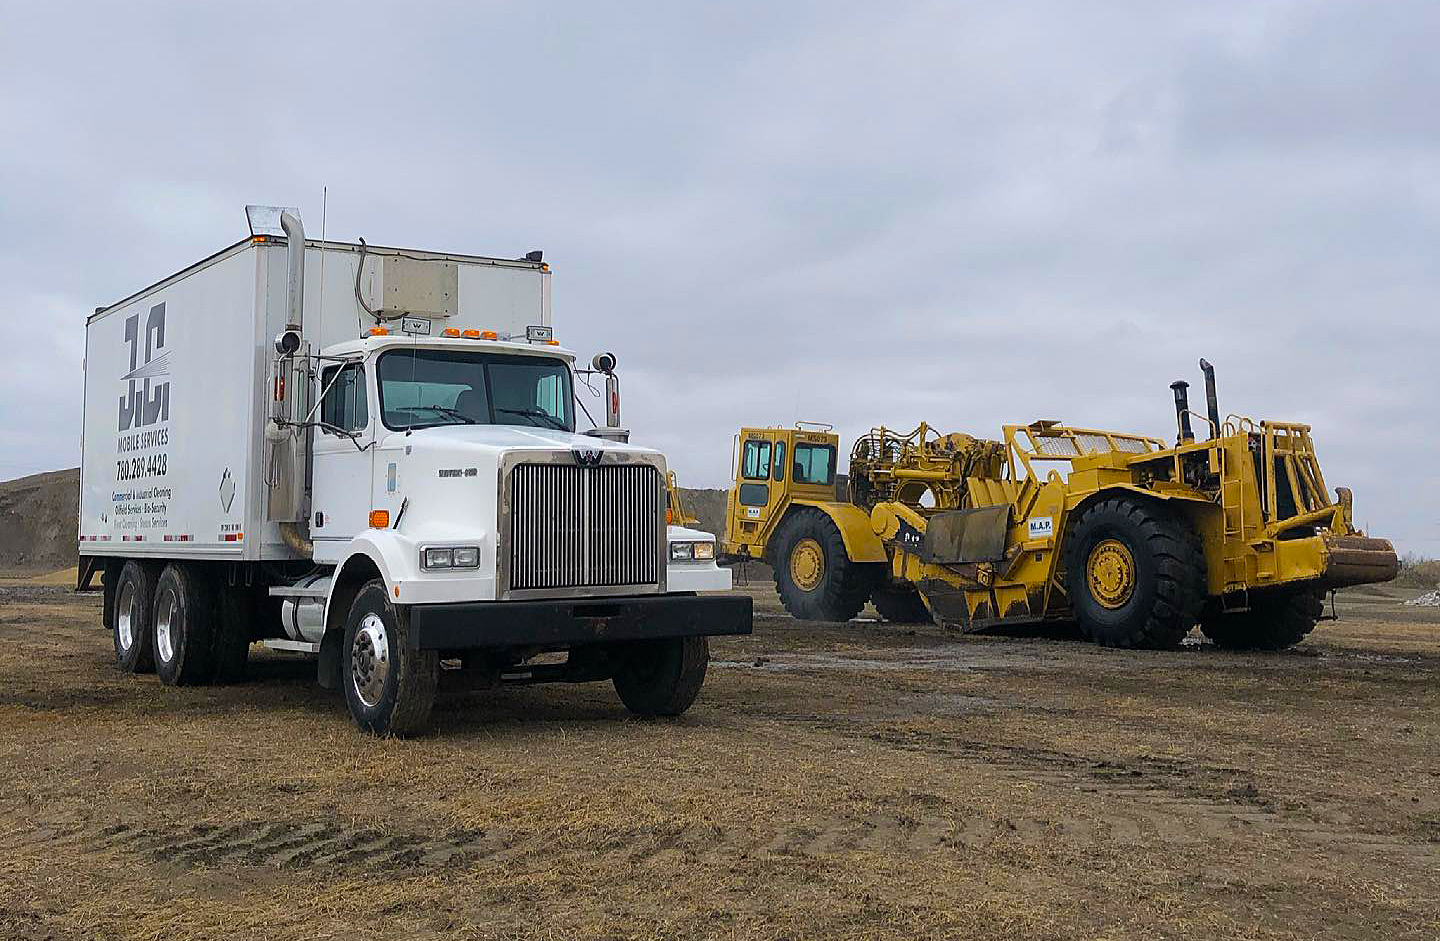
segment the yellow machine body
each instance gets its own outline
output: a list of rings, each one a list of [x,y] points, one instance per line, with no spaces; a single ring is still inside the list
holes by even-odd
[[[824,429],[742,428],[722,552],[734,558],[762,558],[782,566],[772,542],[788,514],[800,506],[817,507],[836,523],[851,562],[883,562],[874,584],[878,590],[916,589],[935,619],[965,630],[1073,616],[1065,567],[1066,539],[1074,522],[1098,501],[1122,498],[1115,506],[1165,506],[1166,519],[1181,519],[1196,584],[1203,586],[1205,609],[1215,615],[1249,610],[1253,598],[1281,587],[1311,591],[1389,580],[1399,568],[1390,542],[1366,537],[1353,525],[1350,492],[1342,488],[1329,496],[1307,425],[1230,417],[1205,441],[1187,440],[1188,421],[1177,446],[1145,436],[1071,427],[1050,420],[1004,427],[1001,442],[937,433],[925,425],[906,435],[878,428],[855,443],[845,495],[784,463],[797,446],[838,448],[838,437]],[[1121,607],[1133,593],[1144,567],[1122,541],[1098,540],[1084,561],[1087,593],[1102,607]]]

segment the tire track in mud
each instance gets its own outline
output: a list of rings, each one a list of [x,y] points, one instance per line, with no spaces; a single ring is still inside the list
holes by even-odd
[[[1063,752],[965,740],[927,731],[851,726],[818,715],[769,715],[781,725],[800,725],[822,732],[940,758],[978,764],[1011,779],[1104,798],[1124,805],[1122,810],[1093,805],[1096,828],[1112,842],[1135,843],[1151,839],[1184,844],[1225,837],[1266,835],[1285,836],[1320,845],[1345,845],[1354,850],[1440,860],[1440,842],[1410,839],[1325,822],[1309,817],[1286,816],[1262,801],[1251,780],[1237,787],[1233,780],[1250,778],[1244,768],[1208,765],[1152,756],[1128,759],[1122,764]],[[1056,837],[1055,828],[1066,829],[1056,821],[1012,820],[1000,820],[1000,827],[1014,825],[1016,832],[1033,831],[1037,825]]]
[[[440,832],[382,830],[337,821],[257,819],[173,827],[74,819],[41,827],[27,826],[0,810],[0,852],[115,854],[188,869],[267,867],[282,869],[435,869],[502,864],[575,853],[635,866],[664,857],[720,861],[742,858],[815,858],[848,853],[915,854],[977,851],[996,846],[1031,847],[1113,848],[1150,843],[1195,844],[1221,836],[1244,837],[1263,832],[1321,844],[1345,844],[1348,849],[1440,861],[1440,844],[1417,842],[1281,818],[1272,812],[1240,807],[1230,808],[1152,789],[1103,785],[1087,791],[1130,803],[1120,812],[1099,811],[1086,821],[1019,816],[997,818],[980,813],[949,814],[938,810],[814,820],[782,826],[701,824],[641,825],[596,833],[496,828]],[[1036,771],[1032,766],[1025,780],[1075,788],[1074,776]]]

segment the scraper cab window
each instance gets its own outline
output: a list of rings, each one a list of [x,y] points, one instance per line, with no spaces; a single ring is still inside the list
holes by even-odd
[[[771,472],[770,465],[771,445],[770,441],[754,440],[747,440],[744,447],[742,465],[742,473],[744,477],[752,479],[765,480],[769,479]]]
[[[815,445],[797,444],[794,450],[793,482],[803,484],[813,484],[829,486],[834,483],[835,463],[835,448],[827,445]]]
[[[453,350],[402,349],[385,352],[379,358],[377,367],[382,419],[389,430],[401,430],[460,424],[514,425],[574,431],[570,374],[564,361],[545,357],[515,356]]]

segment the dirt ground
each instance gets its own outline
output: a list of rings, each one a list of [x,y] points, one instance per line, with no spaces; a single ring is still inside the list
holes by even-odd
[[[1236,655],[1195,644],[1173,652],[1107,652],[1073,640],[968,638],[868,621],[808,625],[783,617],[768,586],[754,586],[758,617],[754,637],[718,640],[702,700],[680,721],[632,720],[607,686],[509,688],[471,695],[440,707],[433,735],[414,741],[376,741],[355,733],[340,699],[316,688],[307,663],[256,650],[244,685],[178,690],[116,672],[95,597],[12,583],[0,587],[0,934],[4,938],[872,938],[1436,938],[1440,926],[1440,609],[1402,607],[1398,590],[1352,591],[1306,645],[1285,654]]]

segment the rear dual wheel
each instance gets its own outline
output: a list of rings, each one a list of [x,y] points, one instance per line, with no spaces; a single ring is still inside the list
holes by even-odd
[[[201,685],[212,679],[216,613],[210,583],[190,566],[171,562],[162,572],[156,586],[153,609],[154,637],[153,653],[156,673],[166,685]]]
[[[130,559],[121,569],[116,586],[112,630],[118,667],[129,673],[155,672],[167,685],[194,685],[238,679],[243,673],[250,641],[250,619],[242,608],[246,599],[239,589],[217,593],[205,570],[195,565],[173,562],[166,565]]]
[[[917,590],[913,588],[881,588],[875,590],[870,599],[876,610],[885,621],[901,624],[926,624],[933,623],[933,617]]]
[[[1300,642],[1313,630],[1324,611],[1323,592],[1313,589],[1288,590],[1280,589],[1251,595],[1249,611],[1208,615],[1201,621],[1201,631],[1219,647],[1228,649],[1281,650]]]
[[[155,568],[149,563],[131,559],[122,566],[115,589],[115,604],[112,619],[113,641],[117,664],[122,671],[128,673],[148,673],[154,671],[152,624],[152,610],[155,594]]]

